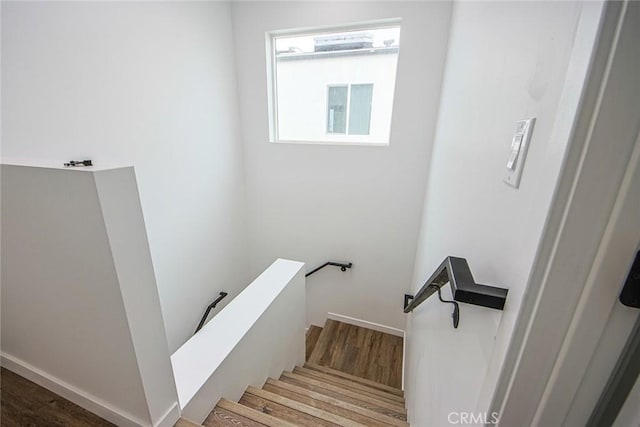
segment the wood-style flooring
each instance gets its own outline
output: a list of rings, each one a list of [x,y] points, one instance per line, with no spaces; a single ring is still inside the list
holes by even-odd
[[[319,336],[311,335],[311,340],[316,340],[313,350],[307,358],[309,363],[328,367],[342,372],[397,388],[402,387],[403,338],[398,336],[384,333],[328,319],[325,324]],[[309,328],[308,339],[313,329]],[[313,344],[308,343],[307,349]]]
[[[112,426],[114,425],[88,411],[44,388],[2,367],[0,379],[0,422],[3,427],[67,426],[72,427],[89,427]]]

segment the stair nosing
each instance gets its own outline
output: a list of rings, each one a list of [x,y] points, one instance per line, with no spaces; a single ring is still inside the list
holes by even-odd
[[[373,410],[348,402],[342,400],[338,398],[322,394],[322,393],[300,387],[286,382],[271,378],[268,378],[265,384],[268,384],[274,387],[283,389],[291,392],[297,394],[335,406],[381,422],[390,425],[401,427],[408,426],[407,422]],[[334,402],[340,402],[340,405],[335,404]]]
[[[216,406],[244,417],[261,424],[263,424],[269,427],[297,427],[296,425],[284,420],[256,410],[247,406],[231,401],[225,398],[221,398],[218,402]]]
[[[310,362],[305,362],[304,367],[330,375],[336,376],[344,379],[374,388],[378,387],[384,390],[388,390],[392,394],[398,395],[400,397],[404,397],[404,393],[402,389],[396,388],[388,385],[350,374],[326,366],[320,365]]]
[[[335,383],[366,393],[372,394],[386,400],[395,401],[402,405],[406,403],[404,398],[396,395],[379,390],[373,388],[365,385],[353,382],[316,371],[311,369],[303,368],[296,366],[293,371],[295,374],[297,370],[300,375],[305,375],[318,378],[327,379],[326,382],[335,384]]]
[[[406,415],[407,411],[405,407],[390,401],[378,399],[373,396],[363,395],[351,390],[312,378],[286,371],[285,371],[280,375],[287,377],[316,386],[359,400],[367,400],[383,408],[387,409]]]
[[[345,427],[366,427],[364,425],[336,414],[330,413],[321,409],[284,397],[274,393],[251,386],[248,386],[245,392],[255,396],[287,407],[291,409],[319,419]]]

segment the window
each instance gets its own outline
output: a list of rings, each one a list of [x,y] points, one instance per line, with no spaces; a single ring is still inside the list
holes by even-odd
[[[314,32],[294,33],[289,32],[269,34],[271,50],[270,79],[270,102],[271,142],[302,142],[348,144],[388,144],[389,139],[400,37],[400,27],[397,21],[375,26],[359,26]]]
[[[348,135],[369,135],[372,103],[373,84],[355,84],[347,86],[329,86],[328,91],[327,116],[327,133],[336,134],[345,134],[348,127]]]
[[[342,134],[346,132],[346,117],[348,101],[348,86],[330,86],[328,93],[328,114],[327,133],[335,133]]]

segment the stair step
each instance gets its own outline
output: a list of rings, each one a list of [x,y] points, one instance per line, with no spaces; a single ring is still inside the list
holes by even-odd
[[[298,367],[295,367],[293,373],[311,377],[321,381],[342,387],[384,400],[397,403],[400,406],[405,406],[405,401],[403,397],[373,388],[365,385],[310,369]]]
[[[400,389],[353,375],[338,370],[308,362],[304,364],[305,368],[318,371],[330,375],[339,377],[350,381],[355,382],[390,393],[404,398],[404,392]]]
[[[243,398],[253,396],[252,402],[256,403],[258,399],[268,403],[264,404],[260,404],[263,409],[271,409],[276,404],[288,409],[280,412],[283,418],[298,423],[300,420],[311,423],[309,425],[319,425],[349,427],[363,427],[363,425],[346,418],[285,397],[268,391],[249,386]],[[301,413],[305,417],[300,417]],[[307,425],[303,423],[300,425]]]
[[[262,424],[247,418],[236,413],[216,406],[202,424],[205,427],[239,426],[248,427],[264,427],[264,424]]]
[[[311,325],[308,330],[306,334],[305,345],[306,349],[306,353],[305,360],[308,360],[312,353],[322,332],[323,328],[315,325]]]
[[[272,416],[261,411],[257,411],[247,406],[236,403],[223,398],[218,403],[212,412],[226,412],[228,417],[230,413],[232,418],[223,418],[228,423],[209,424],[204,425],[223,426],[231,425],[236,427],[241,426],[253,427],[256,426],[281,427],[296,427],[296,425]],[[214,416],[213,421],[218,421]]]
[[[409,425],[405,422],[397,419],[348,402],[285,382],[269,378],[263,387],[266,390],[320,409],[337,414],[368,426],[396,426],[400,427]]]
[[[363,425],[352,420],[344,417],[338,414],[332,413],[298,401],[293,399],[288,398],[272,392],[254,387],[248,387],[247,392],[259,397],[288,407],[328,422],[342,427],[363,427]]]
[[[319,393],[377,412],[405,421],[406,421],[406,409],[398,404],[378,399],[374,397],[365,395],[361,393],[323,382],[309,377],[296,374],[289,372],[283,372],[280,378],[281,381],[285,382]]]

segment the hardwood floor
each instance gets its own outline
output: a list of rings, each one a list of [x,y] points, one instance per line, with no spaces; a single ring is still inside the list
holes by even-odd
[[[2,427],[49,426],[68,426],[72,427],[95,426],[112,426],[114,425],[88,411],[36,384],[2,367],[0,378],[0,403],[1,411],[0,417]]]
[[[338,370],[356,376],[397,388],[402,386],[403,338],[398,336],[388,334],[328,319],[322,330],[313,350],[307,360],[308,362]]]

